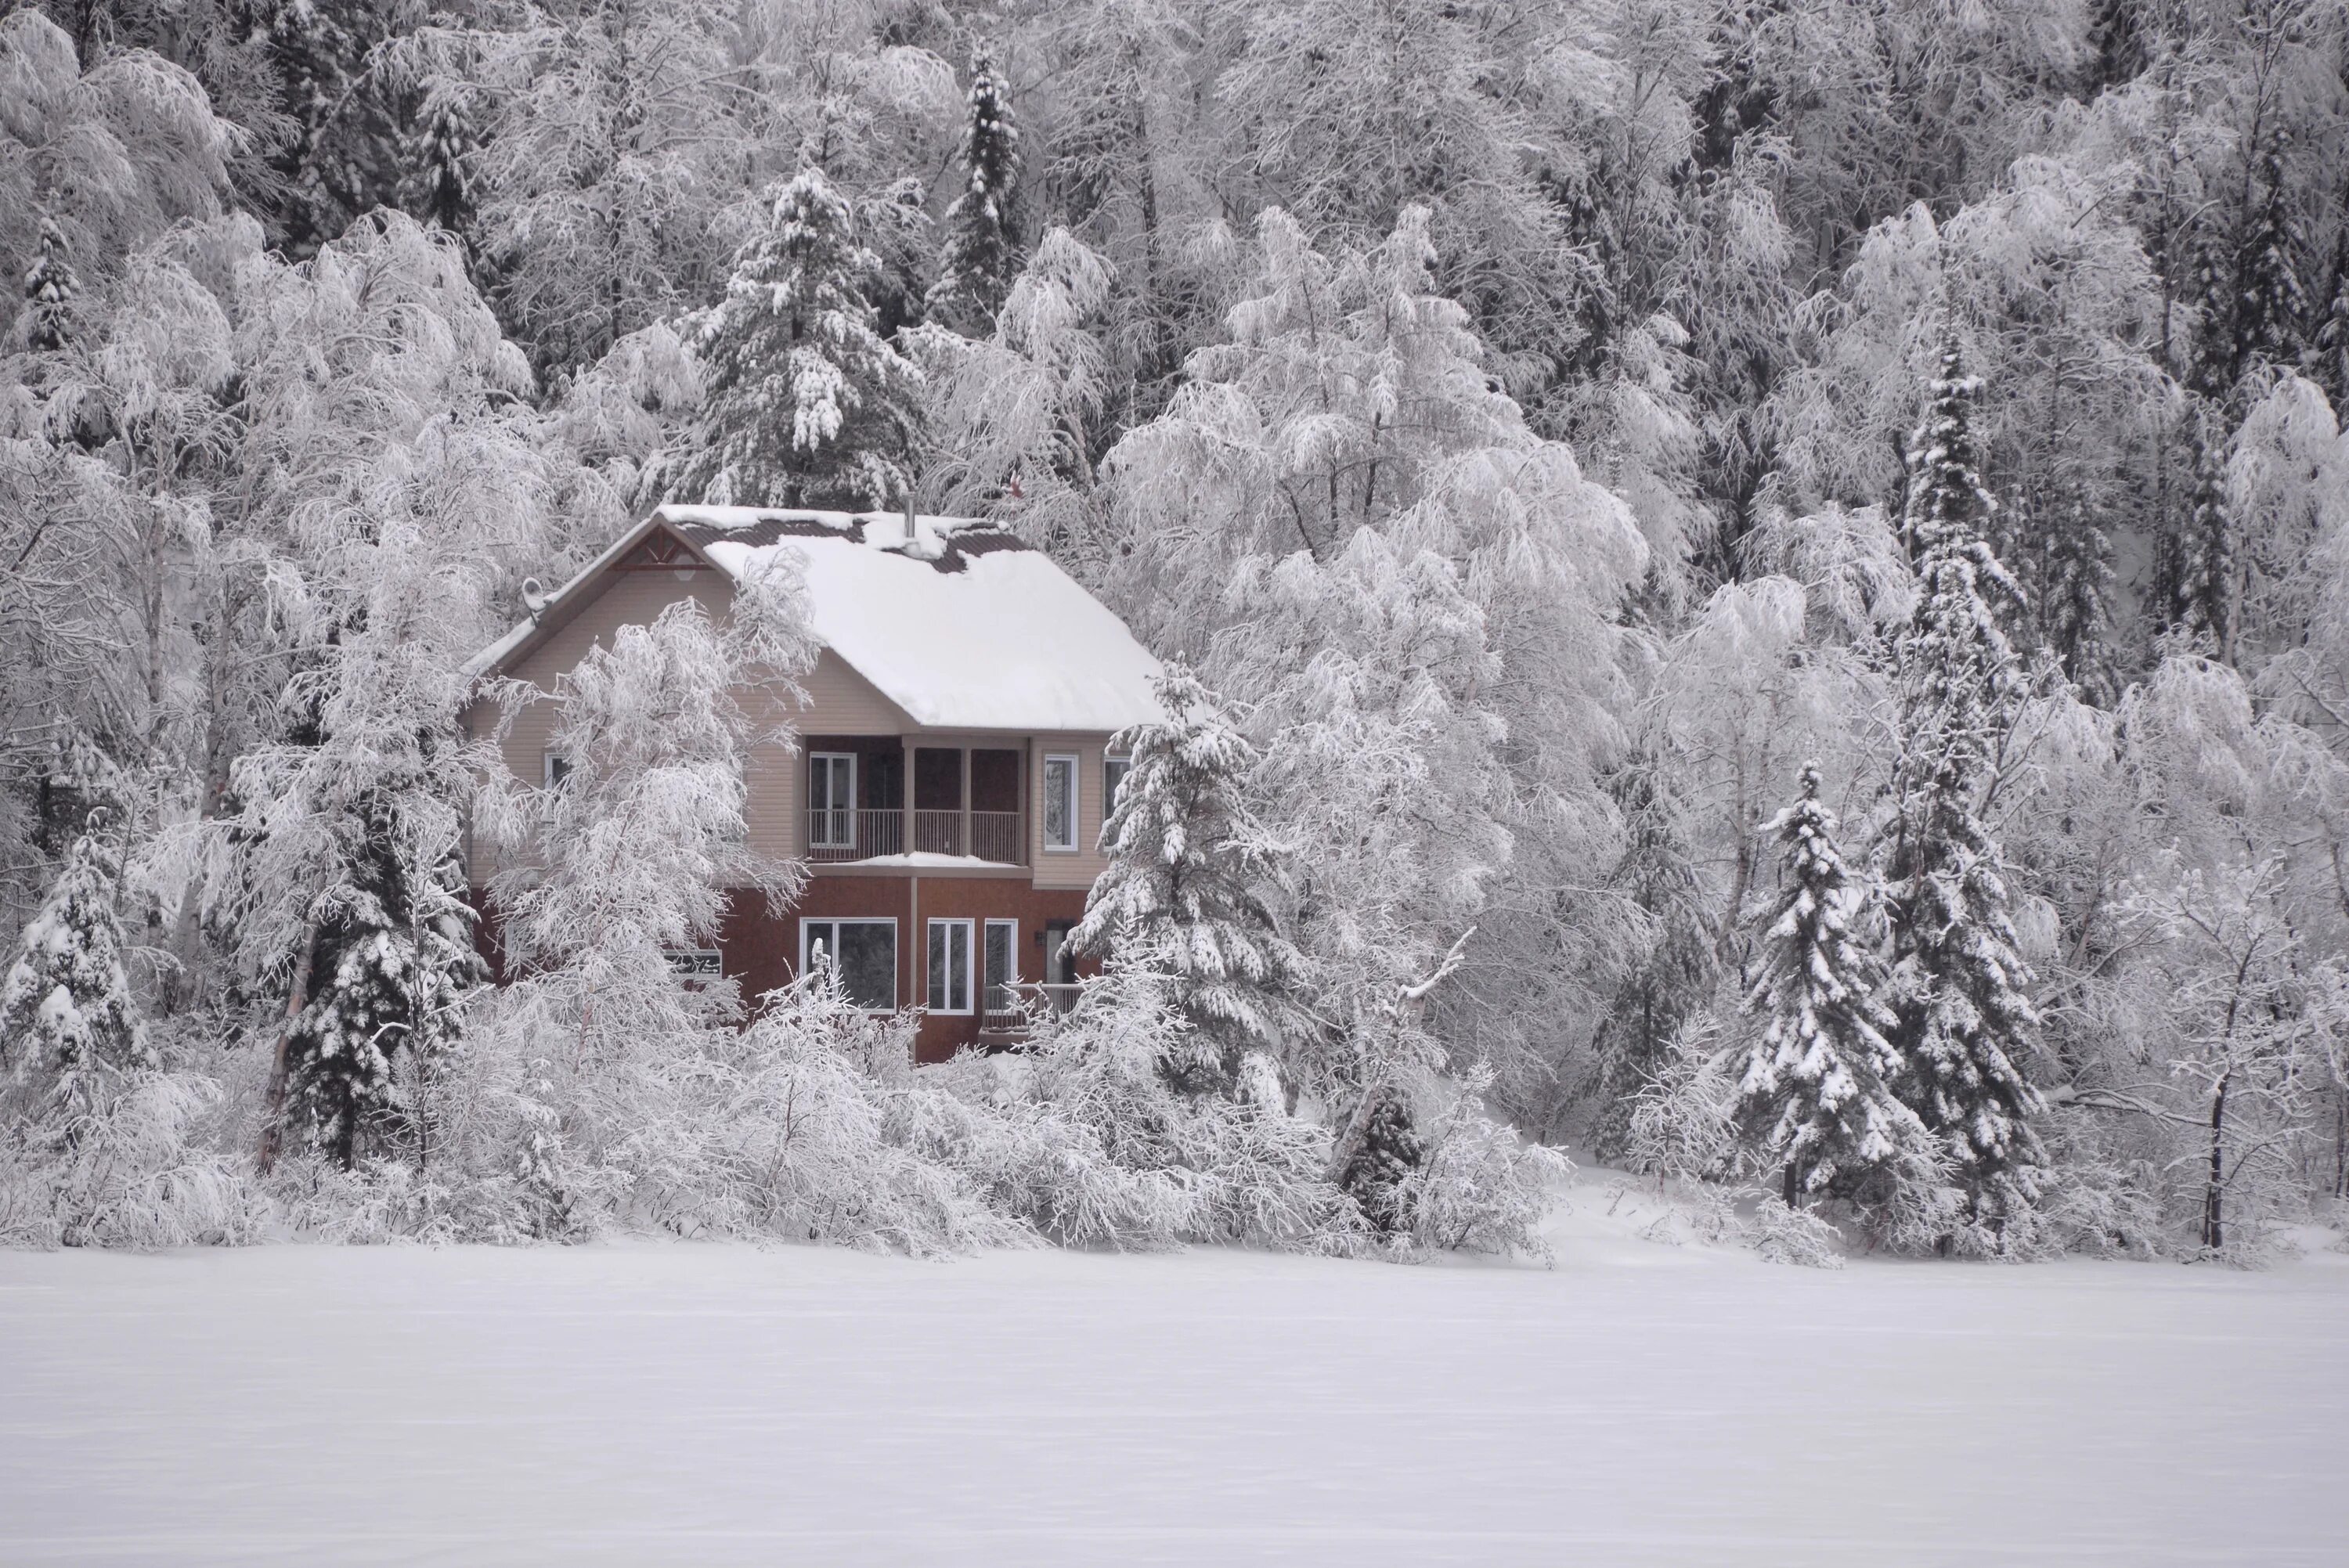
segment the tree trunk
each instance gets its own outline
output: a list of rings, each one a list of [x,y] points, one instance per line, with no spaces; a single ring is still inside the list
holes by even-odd
[[[318,922],[313,919],[306,926],[281,1027],[277,1036],[264,1096],[264,1121],[257,1157],[259,1169],[264,1176],[274,1169],[282,1147],[282,1122],[287,1087],[291,1035],[306,1004],[318,935]]]
[[[2215,1252],[2224,1247],[2223,1201],[2224,1161],[2224,1118],[2231,1073],[2220,1077],[2213,1096],[2209,1123],[2210,1130],[2209,1171],[2201,1240],[2205,1248]]]

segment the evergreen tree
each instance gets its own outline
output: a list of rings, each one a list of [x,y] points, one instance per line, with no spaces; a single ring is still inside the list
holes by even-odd
[[[1668,774],[1652,759],[1644,759],[1609,781],[1624,818],[1629,843],[1609,882],[1651,919],[1655,941],[1620,987],[1598,1036],[1602,1105],[1593,1143],[1602,1158],[1613,1159],[1622,1151],[1635,1097],[1653,1081],[1684,1018],[1706,1001],[1715,973],[1714,942],[1706,923],[1703,888],[1692,863],[1682,824],[1686,807]]]
[[[2307,307],[2298,261],[2304,242],[2298,195],[2285,169],[2291,133],[2280,129],[2265,139],[2255,176],[2261,200],[2248,218],[2238,249],[2233,319],[2233,367],[2236,380],[2257,365],[2295,365]]]
[[[2144,14],[2146,0],[2096,0],[2092,16],[2088,42],[2094,57],[2089,68],[2091,88],[2102,88],[2126,84],[2139,75],[2149,62],[2148,19]]]
[[[133,1002],[122,960],[123,938],[117,908],[120,858],[97,828],[94,822],[74,841],[46,901],[17,937],[12,962],[0,984],[0,1081],[23,1082],[37,1073],[50,1079],[50,1102],[88,1103],[89,1080],[106,1072],[154,1065],[155,1059]]]
[[[1005,84],[984,51],[976,57],[968,97],[969,119],[957,156],[968,175],[966,187],[948,208],[937,275],[926,296],[929,317],[972,337],[988,333],[1022,262],[1016,234],[1015,210],[1020,170],[1019,135]]]
[[[24,277],[24,294],[26,303],[26,344],[36,353],[65,348],[72,335],[71,316],[81,284],[67,258],[65,236],[52,219],[44,214],[39,226],[38,254]]]
[[[2238,551],[2236,521],[2226,500],[2224,476],[2226,454],[2223,418],[2216,408],[2200,404],[2191,413],[2189,450],[2193,466],[2178,552],[2178,593],[2171,622],[2201,638],[2214,655],[2231,664],[2234,647],[2233,585]]]
[[[2108,637],[2113,616],[2115,578],[2111,539],[2085,498],[2075,490],[2062,505],[2059,524],[2050,531],[2041,610],[2048,646],[2054,652],[2066,676],[2086,700],[2106,706],[2117,696],[2119,686]]]
[[[1999,761],[2022,690],[2019,671],[1987,593],[2013,593],[2013,583],[1983,541],[1994,511],[1978,476],[1970,418],[1978,390],[1953,344],[1944,349],[1926,424],[1913,446],[1908,530],[1918,549],[1921,598],[1898,649],[1899,747],[1883,848],[1895,957],[1891,994],[1900,1067],[1895,1091],[1947,1145],[1975,1222],[1993,1231],[2029,1210],[2037,1194],[2044,1153],[2026,1120],[2043,1103],[2018,1064],[2039,1023],[2025,992],[2032,976],[2015,944],[2000,849],[1979,814],[1995,785]]]
[[[1367,1118],[1361,1136],[1339,1173],[1338,1184],[1355,1202],[1375,1231],[1391,1234],[1407,1224],[1400,1199],[1402,1184],[1423,1165],[1426,1145],[1413,1125],[1408,1107],[1400,1096],[1391,1091],[1380,1094]]]
[[[2349,214],[2345,214],[2330,267],[2330,284],[2321,314],[2311,336],[2314,359],[2313,378],[2323,390],[2336,412],[2349,411]]]
[[[386,1119],[414,1106],[404,1103],[393,1065],[403,1053],[420,1073],[460,1042],[462,1023],[457,1006],[465,992],[487,980],[487,968],[471,942],[472,912],[463,898],[462,871],[451,845],[419,856],[405,842],[400,813],[388,804],[360,812],[349,826],[357,838],[345,882],[327,897],[315,939],[310,995],[288,1040],[288,1098],[317,1146],[348,1167],[362,1150],[361,1134],[372,1124],[386,1139],[402,1141],[418,1130]]]
[[[420,221],[469,238],[474,208],[472,184],[467,165],[478,140],[460,91],[453,84],[439,83],[429,93],[416,129],[405,138],[403,205]]]
[[[679,478],[683,492],[715,504],[875,508],[895,504],[909,484],[907,459],[918,418],[921,373],[878,333],[873,296],[885,283],[877,258],[860,240],[854,208],[818,170],[808,169],[776,197],[768,231],[740,253],[725,296],[702,330],[709,388],[698,447]]]
[[[1867,892],[1848,870],[1836,843],[1836,820],[1819,798],[1821,774],[1815,762],[1803,769],[1800,797],[1764,828],[1781,843],[1784,892],[1762,930],[1763,970],[1747,1004],[1769,1021],[1749,1055],[1735,1105],[1735,1123],[1748,1150],[1783,1165],[1783,1198],[1790,1207],[1806,1199],[1840,1196],[1881,1205],[1893,1184],[1930,1180],[1936,1153],[1927,1129],[1889,1087],[1901,1072],[1901,1059],[1889,1039],[1899,1022],[1880,996],[1889,980],[1882,961],[1859,927]]]
[[[1190,1092],[1230,1091],[1247,1052],[1263,1051],[1278,1060],[1291,1044],[1299,1016],[1288,994],[1299,960],[1271,915],[1271,852],[1241,793],[1256,753],[1196,676],[1177,665],[1162,678],[1158,689],[1165,720],[1132,727],[1112,743],[1132,760],[1102,836],[1109,863],[1091,892],[1084,919],[1070,936],[1075,949],[1161,969],[1172,978],[1174,1001],[1192,1026],[1185,1055],[1162,1064],[1171,1079]]]
[[[303,259],[341,234],[352,220],[390,199],[398,184],[398,137],[390,107],[369,67],[369,51],[392,30],[378,0],[274,0],[264,8],[269,56],[278,80],[279,105],[294,129],[273,160],[283,184],[277,233],[287,254]]]

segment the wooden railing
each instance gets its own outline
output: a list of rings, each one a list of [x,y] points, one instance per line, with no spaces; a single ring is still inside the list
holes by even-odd
[[[909,848],[917,852],[957,856],[970,855],[994,864],[1022,865],[1022,822],[1020,813],[950,810],[913,810],[912,843],[907,845],[905,811],[895,810],[811,810],[807,812],[808,858],[813,863],[843,863],[905,853]]]

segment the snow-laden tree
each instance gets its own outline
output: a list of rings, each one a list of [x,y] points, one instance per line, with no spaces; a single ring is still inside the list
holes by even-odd
[[[1281,892],[1279,848],[1255,820],[1246,798],[1258,756],[1216,699],[1189,670],[1176,665],[1157,684],[1164,721],[1130,727],[1112,743],[1132,761],[1101,838],[1109,863],[1089,894],[1084,919],[1070,936],[1074,947],[1165,975],[1171,1002],[1189,1026],[1162,1065],[1171,1081],[1189,1092],[1236,1091],[1244,1057],[1252,1050],[1285,1061],[1304,1031],[1299,957],[1275,921]]]
[[[222,211],[239,130],[216,116],[202,88],[188,72],[141,48],[119,48],[78,60],[74,40],[38,8],[26,6],[0,18],[0,275],[16,285],[52,253],[92,284],[113,276],[134,250],[181,218],[210,218]],[[14,287],[0,295],[0,308],[12,322],[26,296]]]
[[[910,483],[908,463],[919,423],[923,380],[919,369],[878,331],[873,296],[882,282],[878,260],[860,237],[854,207],[818,170],[803,170],[776,194],[767,231],[740,253],[725,298],[702,325],[700,346],[708,393],[694,450],[673,482],[678,492],[719,504],[874,508],[895,504]]]
[[[802,583],[781,565],[742,584],[722,628],[692,598],[675,602],[648,624],[623,627],[564,676],[552,747],[573,762],[562,780],[521,795],[491,820],[493,832],[531,847],[530,861],[502,872],[493,885],[504,949],[544,1016],[550,1047],[559,1042],[574,1067],[666,1050],[711,1019],[730,1016],[738,1002],[726,984],[694,990],[672,973],[666,953],[715,944],[721,919],[736,898],[791,899],[804,871],[754,853],[744,821],[744,759],[768,731],[740,701],[752,681],[776,682],[786,695],[812,661]]]
[[[1718,965],[1708,890],[1694,863],[1688,834],[1690,806],[1671,774],[1680,759],[1641,755],[1609,781],[1624,819],[1626,851],[1609,877],[1609,891],[1627,901],[1645,923],[1644,942],[1616,993],[1593,1042],[1599,1072],[1600,1110],[1592,1145],[1602,1159],[1616,1160],[1627,1147],[1627,1120],[1640,1089],[1658,1075],[1684,1022],[1711,1000]]]
[[[1904,1062],[1890,1039],[1899,1023],[1884,999],[1889,976],[1877,949],[1870,887],[1847,865],[1836,841],[1836,818],[1820,798],[1821,776],[1816,764],[1804,767],[1799,798],[1764,827],[1781,845],[1782,892],[1760,934],[1761,971],[1747,1005],[1766,1025],[1746,1056],[1734,1113],[1744,1144],[1759,1161],[1782,1167],[1782,1197],[1789,1206],[1824,1198],[1847,1198],[1879,1214],[1898,1203],[1927,1209],[1939,1181],[1940,1149],[1922,1123],[1890,1088],[1904,1073]]]
[[[74,303],[80,291],[80,283],[69,261],[62,231],[50,220],[45,217],[40,223],[38,254],[23,276],[26,347],[36,352],[63,348],[72,336]]]
[[[2139,1057],[2167,1063],[2171,1083],[2137,1081],[2099,1088],[2087,1097],[2091,1105],[2152,1115],[2168,1123],[2181,1147],[2179,1190],[2202,1249],[2256,1253],[2261,1227],[2289,1210],[2302,1184],[2303,1157],[2322,1129],[2318,1114],[2328,1080],[2326,1046],[2349,1019],[2349,979],[2336,958],[2308,952],[2275,862],[2238,863],[2207,872],[2173,863],[2148,872],[2123,908],[2123,921],[2149,945],[2134,968],[2142,994],[2131,1016],[2151,1036]]]
[[[1020,265],[1017,208],[1021,160],[1019,131],[1006,80],[998,73],[992,56],[982,50],[974,60],[968,98],[969,119],[957,156],[967,181],[946,211],[936,276],[927,294],[927,317],[972,336],[990,328]]]
[[[1263,753],[1254,783],[1261,811],[1298,864],[1288,929],[1302,950],[1319,1027],[1293,1066],[1299,1081],[1325,1099],[1430,1070],[1444,1054],[1424,1030],[1390,1026],[1395,992],[1416,982],[1475,923],[1510,858],[1509,780],[1499,752],[1506,729],[1487,703],[1499,665],[1486,640],[1485,617],[1447,560],[1363,530],[1326,566],[1300,552],[1256,565],[1233,591],[1237,615],[1216,660],[1247,703]]]
[[[2023,690],[1992,597],[2013,588],[1984,541],[1994,506],[1980,481],[1970,418],[1978,387],[1953,346],[1945,348],[1923,426],[1916,437],[1907,528],[1923,592],[1897,654],[1898,753],[1879,847],[1889,904],[1894,961],[1889,1000],[1898,1021],[1892,1038],[1901,1058],[1895,1091],[1949,1147],[1951,1168],[1968,1200],[1970,1220],[1988,1234],[2029,1215],[2043,1185],[2044,1151],[2029,1120],[2044,1106],[2024,1068],[2040,1022],[2029,995],[2033,975],[2017,947],[2003,858],[1985,818],[1999,783]]]
[[[7,1087],[28,1087],[39,1105],[85,1108],[101,1096],[107,1077],[156,1063],[124,966],[124,940],[119,911],[120,857],[107,830],[94,824],[74,841],[47,899],[15,940],[8,967],[0,976],[0,1071]]]
[[[925,367],[926,385],[923,488],[952,512],[997,516],[1015,522],[1030,538],[1058,548],[1080,535],[1093,501],[1094,461],[1109,398],[1107,354],[1101,337],[1113,279],[1106,260],[1057,225],[1047,232],[1009,290],[989,336],[977,341],[935,328],[916,335],[913,351]]]

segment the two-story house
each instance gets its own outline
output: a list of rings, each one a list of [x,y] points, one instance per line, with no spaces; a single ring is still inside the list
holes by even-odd
[[[1021,987],[1068,985],[1075,978],[1065,942],[1103,864],[1098,833],[1123,769],[1108,743],[1118,729],[1161,717],[1152,686],[1160,667],[1117,617],[1016,535],[984,523],[927,517],[670,505],[647,518],[471,664],[476,674],[509,676],[536,690],[503,735],[505,765],[534,783],[559,779],[566,759],[550,751],[562,676],[620,625],[648,623],[675,600],[692,596],[722,623],[737,585],[766,553],[788,550],[801,556],[820,654],[798,704],[766,690],[740,694],[753,717],[789,718],[799,745],[762,744],[747,768],[749,831],[760,854],[806,861],[812,875],[795,905],[779,917],[757,896],[736,898],[718,947],[678,962],[737,979],[746,998],[786,983],[820,950],[836,961],[851,995],[873,1010],[922,1008],[917,1056],[935,1061],[995,1033]],[[471,872],[478,889],[493,868],[477,853]],[[494,716],[479,708],[467,718],[485,734]]]

